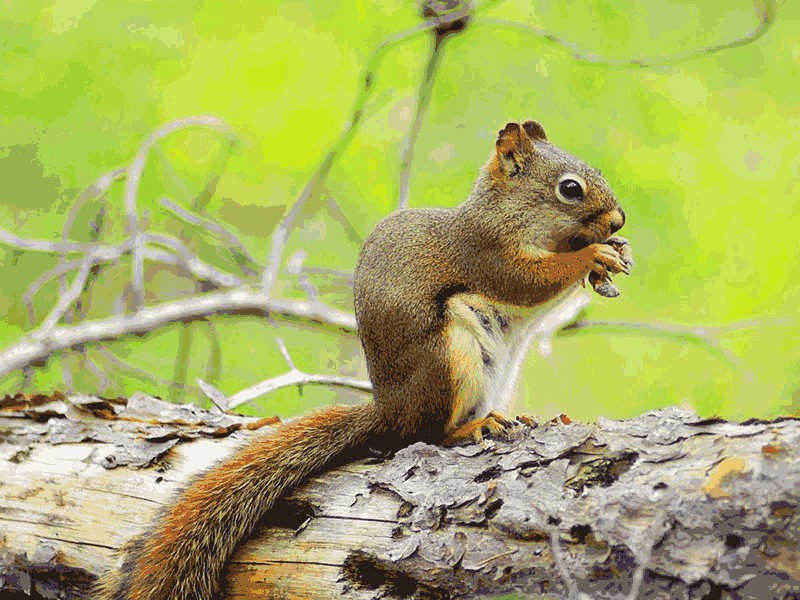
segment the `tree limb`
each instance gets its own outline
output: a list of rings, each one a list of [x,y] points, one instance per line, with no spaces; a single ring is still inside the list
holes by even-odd
[[[24,338],[0,352],[0,378],[13,371],[46,359],[52,354],[77,345],[116,339],[126,335],[149,332],[170,323],[225,313],[250,314],[268,314],[280,318],[328,325],[349,333],[356,332],[355,316],[330,307],[322,303],[270,298],[260,292],[245,288],[237,288],[232,290],[206,294],[143,308],[137,313],[129,315],[120,315],[92,321],[86,321],[76,325],[53,327],[43,339]]]
[[[474,19],[476,23],[489,26],[514,30],[540,38],[571,51],[576,60],[607,67],[637,67],[646,68],[673,65],[704,56],[710,55],[752,43],[767,33],[774,24],[777,11],[777,0],[753,0],[753,8],[758,20],[756,25],[752,30],[733,40],[693,49],[672,55],[637,58],[614,59],[598,55],[584,49],[576,43],[562,38],[545,29],[530,24],[517,22],[499,18],[482,17]]]
[[[127,221],[127,231],[133,242],[132,283],[134,310],[138,310],[144,305],[144,283],[143,266],[144,258],[143,254],[144,242],[140,228],[137,204],[138,191],[148,154],[151,148],[156,142],[181,129],[198,126],[214,128],[225,131],[229,131],[223,121],[213,116],[200,116],[198,117],[187,117],[170,122],[153,132],[140,147],[132,163],[128,168],[124,193],[124,205]]]
[[[389,458],[354,462],[316,477],[280,503],[234,556],[225,573],[227,600],[267,596],[291,599],[470,599],[512,592],[528,597],[557,600],[654,598],[684,600],[732,597],[742,600],[786,599],[800,591],[800,418],[735,423],[701,418],[685,408],[669,407],[620,422],[602,418],[594,425],[556,419],[536,426],[518,425],[504,438],[448,449],[417,442]],[[32,593],[44,597],[83,598],[94,577],[117,564],[116,551],[147,527],[147,523],[190,479],[240,444],[234,437],[249,439],[274,420],[208,412],[136,394],[127,401],[84,396],[8,397],[0,401],[0,541],[0,593]]]

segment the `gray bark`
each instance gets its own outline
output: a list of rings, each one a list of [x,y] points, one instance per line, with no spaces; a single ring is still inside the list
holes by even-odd
[[[326,472],[289,496],[238,551],[226,572],[226,598],[477,598],[517,591],[527,598],[739,598],[790,600],[800,598],[800,419],[730,423],[717,419],[703,420],[687,409],[670,407],[623,421],[600,419],[597,424],[571,423],[565,418],[532,426],[520,423],[506,439],[448,449],[417,443],[386,459],[365,460]],[[115,564],[118,548],[146,527],[155,511],[192,477],[248,438],[263,433],[270,422],[174,405],[138,394],[126,401],[86,397],[8,397],[0,402],[0,598],[83,598],[95,576]]]

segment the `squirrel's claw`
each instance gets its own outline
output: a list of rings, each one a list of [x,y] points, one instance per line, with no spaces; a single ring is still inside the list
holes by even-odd
[[[455,445],[461,442],[481,442],[484,438],[484,434],[501,437],[507,437],[510,429],[516,424],[497,411],[490,411],[485,417],[479,418],[469,422],[463,425],[448,435],[442,445],[449,446]]]
[[[631,269],[635,263],[632,252],[632,248],[628,239],[618,236],[611,236],[605,243],[613,247],[619,254],[627,268],[627,270],[622,272],[629,275]]]

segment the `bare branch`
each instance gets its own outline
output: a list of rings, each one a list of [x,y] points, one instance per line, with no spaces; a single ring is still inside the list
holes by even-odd
[[[147,138],[138,151],[132,163],[127,170],[127,179],[124,194],[124,204],[127,221],[127,230],[133,241],[132,280],[134,311],[140,310],[144,303],[143,249],[144,245],[141,235],[137,203],[138,190],[149,151],[156,142],[177,131],[189,127],[198,126],[209,127],[227,131],[227,127],[222,120],[212,116],[189,117],[173,121],[163,126],[154,132]]]
[[[336,157],[349,142],[355,132],[362,115],[361,110],[354,112],[350,123],[323,161],[306,186],[298,199],[278,225],[272,236],[271,249],[267,264],[262,276],[262,291],[266,294],[270,293],[277,277],[283,252],[290,232],[308,200],[318,191],[327,175]]]
[[[25,238],[20,237],[15,234],[0,228],[0,243],[8,245],[23,250],[34,251],[53,254],[66,253],[85,253],[94,250],[101,252],[110,247],[107,247],[92,243],[72,242],[54,242],[45,240]]]
[[[124,178],[127,172],[125,168],[119,168],[103,174],[93,183],[88,186],[80,193],[71,207],[62,230],[62,242],[70,242],[74,225],[80,211],[89,200],[98,198],[102,201],[113,183]],[[104,206],[101,202],[96,218],[90,222],[92,242],[96,243],[99,238],[104,215]],[[65,278],[66,272],[62,272],[58,277],[59,294],[64,295],[67,287]],[[77,311],[79,299],[72,311],[67,311],[64,316],[64,321],[70,324],[73,320],[73,313]],[[28,303],[29,318],[33,326],[35,322],[35,314],[32,301]],[[62,253],[59,257],[58,265],[62,265],[66,260],[66,254]],[[87,280],[86,288],[90,284]]]
[[[372,387],[369,381],[351,377],[343,376],[315,374],[305,373],[295,368],[284,374],[264,381],[243,390],[229,397],[227,407],[231,409],[281,388],[298,385],[315,384],[352,389],[372,393]]]
[[[226,399],[222,393],[211,385],[207,393],[210,399],[214,394],[220,400],[220,396],[225,399],[225,405],[229,410],[281,388],[295,385],[300,386],[307,384],[318,384],[336,387],[342,387],[367,392],[372,392],[371,382],[350,377],[331,375],[313,374],[305,373],[296,367],[282,339],[276,338],[276,342],[282,355],[289,366],[289,371],[284,374],[261,382],[238,392]]]
[[[121,358],[108,348],[98,345],[94,349],[113,365],[117,368],[127,372],[133,376],[151,382],[155,382],[162,386],[175,388],[184,391],[191,386],[181,385],[174,381],[160,377],[135,366]]]
[[[693,59],[714,54],[725,50],[750,44],[764,35],[774,25],[777,9],[777,0],[754,0],[753,5],[758,21],[755,27],[744,35],[731,41],[698,48],[672,55],[640,58],[613,59],[595,54],[582,48],[576,43],[559,37],[547,30],[533,25],[496,18],[475,18],[474,23],[514,30],[541,38],[549,42],[566,48],[572,52],[575,59],[607,67],[639,67],[644,68],[673,65]]]
[[[224,240],[242,269],[248,274],[256,273],[249,266],[256,267],[259,271],[263,268],[251,255],[244,244],[236,235],[220,224],[195,214],[166,198],[160,198],[159,203],[176,216],[186,222],[201,227],[213,235]],[[245,260],[240,261],[240,257]],[[247,264],[242,264],[246,261]]]
[[[168,247],[178,255],[178,264],[183,267],[190,273],[199,279],[211,282],[217,287],[228,288],[242,285],[243,281],[238,277],[222,271],[206,263],[197,257],[178,239],[168,235],[145,233],[140,235],[142,240]],[[154,255],[143,252],[143,258]]]
[[[23,296],[23,301],[27,307],[28,317],[33,325],[35,322],[35,315],[33,305],[33,299],[38,292],[48,283],[54,279],[59,278],[72,271],[81,268],[85,261],[83,260],[74,260],[67,262],[61,262],[52,269],[46,272],[30,284]]]
[[[34,375],[34,370],[32,366],[26,365],[22,370],[23,374],[23,378],[20,387],[23,390],[28,389],[32,383]]]
[[[118,176],[119,172],[111,172],[101,176],[99,182],[88,186],[78,197],[72,206],[62,230],[62,241],[67,243],[70,239],[75,221],[80,210],[87,201],[94,197],[102,197],[110,187]],[[53,325],[62,319],[65,324],[72,323],[81,303],[81,297],[90,284],[90,277],[94,269],[90,267],[76,297],[65,306],[62,318],[57,318]],[[64,387],[67,392],[72,392],[74,388],[72,372],[69,363],[69,352],[62,356],[61,363]],[[102,204],[96,218],[90,222],[92,242],[97,242],[104,213]],[[60,298],[65,299],[70,292],[66,280],[66,272],[58,275],[58,286]],[[33,326],[36,320],[34,306],[32,300],[27,303],[30,322]],[[66,254],[62,253],[59,257],[57,266],[67,262]],[[85,349],[78,352],[85,367]],[[76,279],[81,276],[82,271],[77,274]],[[85,261],[91,259],[87,254]]]
[[[504,382],[498,394],[498,406],[510,407],[513,403],[513,396],[521,371],[523,363],[534,340],[539,340],[539,352],[544,355],[549,354],[552,336],[557,331],[572,321],[589,302],[589,296],[577,284],[572,290],[564,295],[539,318],[531,322],[524,333],[521,343],[516,347],[506,370],[498,380]]]
[[[68,358],[65,354],[62,358],[61,364],[64,389],[67,393],[72,393],[74,390],[72,373],[66,359]]]
[[[296,366],[293,361],[282,339],[283,338],[276,338],[275,340],[283,357],[286,362],[288,367],[292,370],[297,370]]]
[[[446,15],[433,18],[413,28],[393,34],[382,41],[373,51],[367,63],[363,80],[356,98],[349,122],[313,174],[292,207],[273,232],[269,257],[262,278],[262,292],[269,295],[277,279],[283,253],[289,233],[306,205],[320,190],[335,160],[345,149],[354,136],[364,115],[364,110],[375,80],[377,68],[386,50],[393,45],[409,39],[418,34],[461,19],[470,14],[470,4],[463,4],[460,8]]]
[[[69,288],[60,297],[56,305],[45,319],[39,328],[31,333],[31,338],[35,340],[43,340],[47,338],[52,330],[61,319],[64,314],[73,304],[78,298],[83,291],[85,285],[91,268],[94,264],[94,254],[90,252],[87,256]]]
[[[93,283],[97,278],[102,269],[105,264],[98,264],[96,261],[91,269],[82,293],[76,300],[72,309],[65,314],[64,323],[72,323],[74,318],[83,319],[87,316],[87,308]],[[96,243],[101,236],[103,224],[105,219],[105,204],[101,204],[94,219],[89,222],[91,240]],[[66,283],[66,279],[63,274],[59,279],[59,288],[63,293]],[[71,232],[65,228],[62,238],[66,242]],[[59,262],[63,263],[67,257],[63,255],[59,257]]]
[[[316,384],[353,389],[366,392],[372,392],[372,387],[369,381],[343,376],[315,374],[306,373],[298,369],[295,365],[282,339],[276,338],[276,342],[282,355],[289,366],[289,371],[282,375],[266,380],[240,391],[229,397],[216,387],[202,380],[197,380],[198,385],[205,394],[218,408],[224,412],[281,388],[309,384]]]
[[[345,270],[322,268],[324,267],[311,267],[303,266],[303,272],[312,275],[324,276],[333,279],[340,279],[348,287],[352,288],[354,283],[354,272]]]
[[[196,382],[200,389],[217,409],[221,412],[226,412],[227,410],[228,399],[218,388],[198,378]]]
[[[307,257],[307,252],[303,249],[299,249],[292,255],[288,261],[287,267],[287,271],[291,274],[296,276],[299,284],[305,293],[309,300],[313,301],[317,300],[319,296],[319,292],[304,271],[303,263]]]
[[[70,233],[80,210],[88,200],[101,197],[106,194],[114,182],[123,180],[127,175],[127,168],[121,167],[103,174],[96,181],[85,188],[78,196],[72,206],[65,222],[62,234],[65,242],[68,241]]]
[[[89,357],[84,348],[84,350],[80,352],[81,364],[99,380],[99,392],[102,393],[111,386],[111,381],[104,370],[94,361]]]
[[[143,234],[143,240],[159,244],[173,249],[179,256],[154,248],[144,247],[142,253],[142,259],[183,267],[198,279],[205,280],[220,288],[235,287],[242,284],[242,280],[232,275],[219,270],[196,257],[177,239],[161,234]],[[63,243],[25,239],[0,229],[0,241],[18,248],[46,252],[62,252],[66,247],[68,252],[93,252],[93,264],[115,262],[122,256],[130,252],[133,247],[133,241],[129,239],[117,246],[103,246],[73,242]],[[85,264],[85,260],[73,260],[58,265],[38,278],[29,286],[23,298],[30,311],[33,297],[50,281],[73,270],[79,269]]]
[[[113,183],[123,180],[127,177],[127,167],[120,167],[103,174],[92,184],[91,184],[83,191],[73,207],[70,217],[68,217],[66,226],[71,229],[71,225],[77,215],[77,212],[86,200],[93,198],[99,197],[107,193]]]
[[[414,116],[404,145],[401,161],[399,191],[397,208],[402,209],[408,207],[409,185],[414,150],[431,97],[436,73],[444,49],[444,38],[437,37],[432,41],[431,51],[427,61],[424,74],[418,92]]]
[[[749,377],[753,374],[742,364],[739,357],[721,345],[716,336],[726,332],[764,325],[762,320],[750,320],[725,326],[715,327],[687,326],[656,322],[652,323],[642,322],[586,320],[579,320],[563,328],[558,334],[567,335],[574,331],[594,329],[611,329],[643,334],[669,337],[702,344],[708,346],[718,355],[731,365],[741,368]]]
[[[66,262],[60,262],[52,269],[46,272],[34,281],[28,288],[23,296],[23,300],[28,308],[29,317],[32,321],[34,317],[32,302],[35,296],[47,283],[72,271],[80,269],[85,263],[85,259],[77,259]],[[130,240],[128,240],[115,247],[101,246],[94,247],[94,265],[106,262],[115,262],[124,254],[130,251],[132,244]],[[0,230],[0,237],[4,232]]]
[[[225,313],[269,314],[287,319],[304,321],[331,326],[346,332],[355,332],[356,324],[354,315],[337,310],[319,302],[272,299],[262,293],[244,288],[205,294],[145,308],[133,315],[119,315],[100,320],[86,321],[76,325],[53,327],[44,339],[25,338],[0,352],[0,377],[38,361],[48,358],[51,354],[77,345],[116,339],[125,335],[149,332],[170,323]]]
[[[343,226],[347,235],[351,242],[352,242],[360,247],[363,241],[363,238],[353,225],[349,218],[348,218],[335,198],[330,197],[327,206],[329,215]]]

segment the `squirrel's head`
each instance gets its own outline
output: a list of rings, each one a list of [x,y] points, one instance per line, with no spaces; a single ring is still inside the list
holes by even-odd
[[[499,132],[494,153],[489,163],[486,184],[490,186],[493,209],[502,215],[505,230],[512,229],[526,241],[552,251],[577,250],[590,244],[604,241],[624,225],[625,215],[608,184],[599,171],[550,143],[541,124],[530,120],[522,123],[510,122]]]

